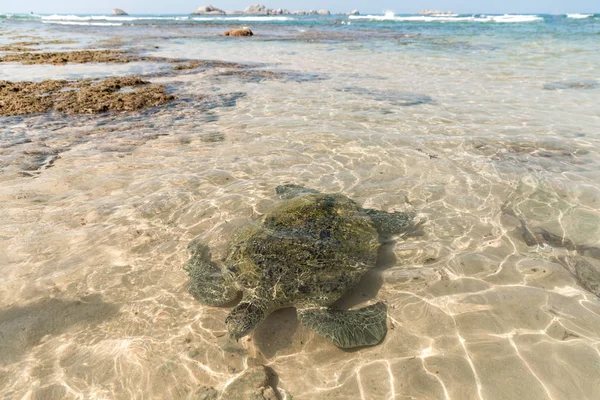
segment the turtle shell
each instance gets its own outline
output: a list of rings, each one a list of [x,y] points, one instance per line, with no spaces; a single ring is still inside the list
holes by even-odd
[[[232,241],[230,251],[225,263],[230,275],[245,295],[260,299],[270,304],[273,309],[292,305],[301,306],[327,306],[334,302],[348,289],[356,283],[365,272],[375,266],[379,244],[377,231],[370,219],[355,202],[345,196],[334,194],[317,194],[311,193],[292,198],[283,202],[266,215],[256,224],[237,233]]]

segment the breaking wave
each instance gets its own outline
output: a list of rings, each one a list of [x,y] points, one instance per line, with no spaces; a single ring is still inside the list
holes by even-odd
[[[489,15],[479,14],[468,16],[457,16],[456,14],[448,15],[425,15],[397,16],[392,13],[387,13],[383,15],[349,16],[350,19],[358,20],[377,21],[408,22],[486,22],[509,23],[531,22],[540,21],[544,19],[537,15],[514,15],[510,14],[498,15]]]

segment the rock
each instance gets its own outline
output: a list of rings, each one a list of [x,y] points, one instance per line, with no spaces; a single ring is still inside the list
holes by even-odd
[[[271,10],[267,8],[263,5],[250,5],[245,9],[244,14],[259,15],[268,15],[272,13],[272,10]]]
[[[438,10],[437,10],[426,9],[419,12],[418,15],[452,15],[452,12],[450,11],[446,11],[446,12]]]
[[[554,82],[546,84],[543,87],[544,90],[554,90],[575,89],[591,89],[595,88],[599,86],[599,82],[592,80],[568,80],[566,81],[558,82]]]
[[[331,15],[330,11],[328,10],[323,9],[316,12],[318,13],[316,14],[321,15]]]
[[[354,86],[347,86],[340,89],[335,89],[340,91],[354,94],[367,97],[377,101],[387,102],[392,105],[405,107],[431,103],[435,100],[427,95],[405,92],[401,92],[389,90],[382,90],[370,89]]]
[[[217,400],[219,396],[218,392],[213,388],[211,387],[202,387],[197,390],[196,395],[196,400]]]
[[[228,15],[242,15],[244,13],[243,11],[235,10],[227,10],[225,13]]]
[[[224,32],[223,35],[226,36],[238,37],[247,36],[253,36],[253,32],[248,28],[244,28],[240,29],[234,29]]]
[[[354,10],[350,12],[349,15],[360,15],[360,14],[359,10]]]
[[[600,260],[589,257],[577,256],[566,256],[557,260],[570,271],[575,277],[578,283],[587,290],[600,298]]]
[[[128,13],[121,9],[115,8],[116,9],[112,9],[111,14],[114,15],[128,15]]]
[[[273,383],[274,373],[270,370],[263,366],[256,366],[247,369],[224,389],[221,398],[231,400],[276,400],[281,398],[277,389]]]
[[[226,15],[225,11],[222,10],[215,7],[211,5],[208,5],[200,7],[199,8],[191,13],[191,15]]]

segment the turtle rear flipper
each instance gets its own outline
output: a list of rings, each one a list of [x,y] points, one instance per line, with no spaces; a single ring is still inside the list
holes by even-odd
[[[339,310],[324,308],[311,308],[298,310],[298,315],[301,323],[329,339],[337,346],[341,348],[349,348],[373,345],[378,344],[384,337],[387,331],[386,319],[387,317],[387,306],[381,302],[356,310]]]
[[[191,259],[188,262],[183,268],[188,274],[190,278],[190,284],[189,293],[201,303],[212,306],[221,306],[229,303],[237,298],[238,292],[235,287],[226,280],[222,270],[215,263],[211,261],[211,255],[208,247],[197,240],[193,240],[188,247],[192,255]]]
[[[412,231],[416,230],[417,226],[414,222],[415,213],[394,212],[390,213],[372,209],[364,209],[364,213],[370,218],[377,231],[382,235],[394,235],[412,232]]]

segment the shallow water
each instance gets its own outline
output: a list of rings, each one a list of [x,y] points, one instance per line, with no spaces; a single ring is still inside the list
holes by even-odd
[[[598,21],[546,17],[545,22],[494,25],[364,22],[354,30],[325,24],[253,24],[257,36],[249,40],[226,40],[214,35],[226,26],[182,25],[125,26],[117,28],[52,25],[8,20],[0,25],[1,38],[40,33],[44,39],[75,37],[85,46],[118,46],[161,57],[211,59],[249,63],[280,75],[233,75],[220,68],[150,78],[165,85],[181,100],[170,106],[138,113],[72,117],[50,114],[0,119],[0,394],[7,398],[196,398],[204,385],[221,390],[250,365],[264,364],[276,371],[281,392],[298,399],[388,399],[408,397],[424,399],[596,399],[600,383],[600,303],[596,275],[578,273],[585,264],[599,272],[600,224],[600,100],[599,75]],[[215,259],[222,258],[233,230],[268,211],[275,202],[274,187],[289,182],[349,196],[363,206],[388,211],[414,211],[423,222],[422,236],[402,237],[380,249],[378,264],[339,304],[356,308],[379,299],[388,303],[388,334],[379,346],[344,352],[297,322],[294,308],[274,312],[252,335],[237,342],[228,339],[223,321],[229,309],[201,306],[187,292],[187,244],[198,235],[211,247]],[[0,79],[18,80],[160,72],[164,64],[20,66],[0,64]]]

